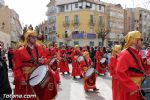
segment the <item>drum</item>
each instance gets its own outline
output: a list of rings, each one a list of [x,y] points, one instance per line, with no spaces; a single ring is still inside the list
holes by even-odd
[[[146,76],[142,82],[140,86],[140,92],[144,99],[146,100],[150,100],[150,76]]]
[[[90,77],[95,71],[95,69],[94,68],[90,68],[86,71],[85,76],[86,77]]]
[[[42,85],[46,80],[48,76],[48,66],[46,65],[42,65],[33,70],[31,74],[29,76],[28,80],[28,84],[33,87],[37,85]]]
[[[101,58],[100,63],[103,64],[106,62],[106,58]]]
[[[84,59],[83,56],[78,56],[77,61],[78,62],[82,61]]]
[[[51,59],[49,64],[52,70],[55,71],[56,71],[58,67],[57,63],[57,59],[55,58],[52,59],[52,61]]]

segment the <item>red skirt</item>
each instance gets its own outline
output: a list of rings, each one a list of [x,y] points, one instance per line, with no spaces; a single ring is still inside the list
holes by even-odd
[[[99,63],[101,62],[97,62],[96,65],[96,70],[97,70],[99,74],[105,74],[106,71],[105,68],[103,68],[101,64]]]
[[[89,77],[84,77],[84,90],[87,91],[88,89],[92,89],[96,88],[96,73],[95,72]]]
[[[60,72],[69,72],[69,68],[68,63],[67,61],[62,61],[62,59],[59,63]]]
[[[72,62],[72,76],[82,76],[82,70],[76,62]]]

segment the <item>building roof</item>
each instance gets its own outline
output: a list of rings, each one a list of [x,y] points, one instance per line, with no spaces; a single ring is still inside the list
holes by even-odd
[[[91,2],[97,4],[103,4],[104,6],[104,2],[102,2],[98,0],[56,0],[57,3],[56,4],[57,6],[67,4],[78,2],[86,1]]]

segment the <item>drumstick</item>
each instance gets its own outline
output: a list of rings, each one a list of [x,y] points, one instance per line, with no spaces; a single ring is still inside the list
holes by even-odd
[[[38,76],[40,75],[36,75],[27,80],[28,81],[29,81],[37,77]]]
[[[150,90],[150,88],[143,88],[138,90],[143,90],[145,92],[149,92]]]

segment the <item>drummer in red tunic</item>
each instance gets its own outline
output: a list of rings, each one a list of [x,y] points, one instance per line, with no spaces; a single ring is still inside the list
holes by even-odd
[[[100,90],[96,88],[96,73],[93,66],[93,63],[90,57],[88,52],[86,50],[83,54],[84,59],[80,62],[80,67],[81,67],[83,71],[84,81],[84,88],[85,92],[88,92],[89,89],[93,89],[93,91],[95,91]],[[88,73],[88,71],[91,67],[93,70],[93,72],[92,73]],[[88,76],[85,75],[88,74],[92,74]]]
[[[95,56],[96,60],[96,69],[99,75],[102,74],[106,75],[105,74],[106,70],[103,66],[100,61],[103,55],[103,53],[100,47],[99,47],[96,52]]]
[[[146,55],[147,64],[146,69],[148,74],[150,75],[150,48],[149,48]]]
[[[52,50],[53,57],[57,59],[58,63],[57,63],[59,66],[60,57],[58,45],[56,42],[54,45],[54,48]],[[54,74],[57,84],[60,84],[61,83],[60,79],[59,70],[60,70],[58,65],[58,68],[55,72],[55,76]]]
[[[118,100],[117,96],[118,97],[119,90],[118,92],[119,87],[119,83],[117,77],[116,76],[116,72],[117,60],[121,51],[121,45],[115,45],[112,50],[112,53],[109,64],[108,66],[109,66],[110,73],[112,77],[112,94],[113,100]]]
[[[60,53],[59,52],[60,56],[60,60],[59,63],[60,73],[61,71],[63,75],[66,71],[69,75],[70,74],[69,69],[67,57],[68,56],[67,53],[67,49],[66,51],[65,46],[64,44],[61,46],[61,50],[59,51]]]
[[[44,64],[48,64],[46,63],[48,62],[44,51],[44,48],[40,46],[40,45],[36,43],[36,36],[37,36],[35,32],[31,30],[28,30],[25,35],[25,39],[24,46],[19,48],[16,52],[15,55],[14,68],[13,73],[14,71],[14,86],[15,84],[14,94],[18,95],[30,95],[35,94],[36,96],[36,98],[28,98],[28,100],[49,100],[55,98],[55,97],[57,93],[57,89],[53,74],[52,73],[50,69],[48,72],[48,77],[50,77],[50,78],[47,83],[46,81],[45,84],[43,88],[39,86],[38,88],[32,87],[29,85],[28,84],[29,76],[32,72],[37,67]],[[20,98],[14,98],[14,100],[18,100]],[[26,98],[22,99],[20,100],[26,100]]]
[[[78,63],[77,59],[81,54],[80,49],[78,45],[75,45],[74,51],[73,49],[71,56],[72,60],[72,75],[75,80],[76,76],[80,76],[82,79],[82,71],[80,67],[79,66],[79,61]]]
[[[138,31],[130,31],[125,37],[125,48],[121,53],[118,59],[116,70],[116,75],[119,81],[119,89],[118,100],[143,100],[140,95],[138,90],[141,83],[144,77],[142,71],[146,71],[144,70],[144,66],[141,64],[144,63],[140,60],[143,58],[139,55],[139,51],[142,47],[143,43],[143,39],[141,33]]]

